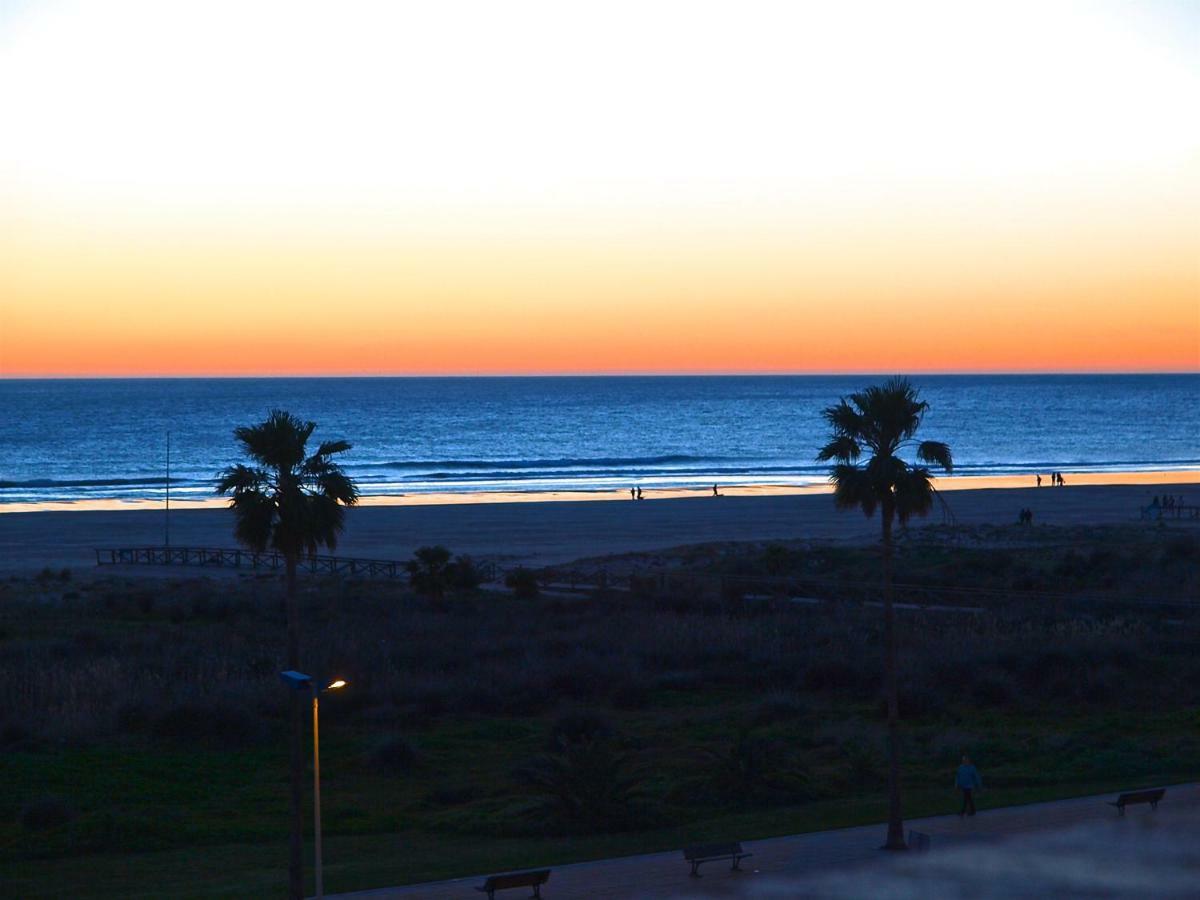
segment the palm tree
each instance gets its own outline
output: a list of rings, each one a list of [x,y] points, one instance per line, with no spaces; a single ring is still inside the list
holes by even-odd
[[[331,457],[352,448],[346,441],[321,442],[315,453],[307,456],[307,443],[316,423],[303,421],[282,410],[271,410],[265,422],[235,429],[234,434],[252,465],[235,464],[219,473],[216,493],[230,498],[235,518],[236,540],[258,552],[274,547],[285,559],[286,582],[287,667],[299,671],[299,615],[296,584],[297,563],[303,552],[313,556],[322,545],[333,549],[344,526],[345,508],[357,502],[357,487]],[[289,896],[295,900],[303,897],[302,853],[305,698],[298,691],[292,695],[290,751],[291,799],[290,808],[291,822],[289,872]]]
[[[884,690],[887,708],[888,742],[888,832],[884,849],[907,850],[903,831],[899,779],[899,719],[892,579],[892,530],[895,519],[905,524],[911,516],[929,513],[935,494],[928,467],[909,463],[897,454],[914,448],[917,461],[937,465],[949,473],[953,467],[950,447],[942,442],[913,440],[928,407],[908,380],[897,376],[878,386],[872,386],[840,400],[837,405],[826,408],[822,413],[831,430],[830,440],[817,455],[818,462],[834,461],[831,471],[835,503],[839,509],[860,508],[870,518],[877,508],[881,511],[884,609]],[[870,456],[860,465],[859,460],[865,453]]]

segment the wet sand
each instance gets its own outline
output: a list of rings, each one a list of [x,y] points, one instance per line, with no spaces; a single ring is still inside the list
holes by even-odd
[[[360,499],[360,506],[425,506],[608,501],[630,501],[629,487],[616,489],[588,491],[507,491],[439,492],[366,496]],[[1161,471],[1105,473],[1063,473],[1068,486],[1127,485],[1168,486],[1200,485],[1200,470],[1194,471]],[[0,505],[0,515],[22,512],[121,511],[143,510],[163,511],[162,500],[131,500],[97,499],[77,502],[12,503]],[[939,492],[988,489],[1021,489],[1036,485],[1034,474],[942,477],[932,479]],[[730,497],[796,496],[831,493],[831,487],[825,482],[804,486],[785,484],[719,485],[720,495]],[[712,498],[712,485],[698,487],[647,489],[645,499]],[[226,507],[227,500],[213,496],[201,500],[172,498],[172,509],[220,509]],[[1043,473],[1043,487],[1050,487],[1050,474]]]
[[[368,505],[348,511],[346,532],[336,551],[339,555],[404,560],[419,546],[440,543],[455,552],[502,560],[540,564],[625,552],[641,552],[703,542],[794,539],[873,540],[879,532],[878,518],[867,519],[860,512],[835,510],[826,488],[799,493],[735,493],[719,498],[697,492],[685,496],[652,493],[643,501],[596,502],[575,499],[552,502],[495,502]],[[1200,502],[1199,473],[1139,473],[1142,483],[1086,484],[1087,476],[1066,473],[1067,488],[974,486],[985,479],[945,479],[939,486],[957,524],[1013,524],[1021,507],[1033,509],[1035,524],[1061,525],[1139,523],[1139,510],[1157,494],[1181,495],[1190,503]],[[13,512],[0,515],[0,571],[17,572],[51,567],[94,568],[96,547],[163,546],[165,513],[160,508]],[[175,509],[170,514],[172,546],[234,547],[231,512],[223,508]],[[942,523],[944,516],[936,506],[932,515],[916,523]]]

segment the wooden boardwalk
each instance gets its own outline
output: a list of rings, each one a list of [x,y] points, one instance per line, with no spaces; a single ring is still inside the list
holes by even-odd
[[[138,547],[134,548],[96,548],[97,566],[131,565],[162,566],[189,566],[279,571],[285,570],[285,558],[277,551],[258,552],[240,549],[181,547]],[[345,575],[394,578],[407,576],[405,564],[399,561],[316,555],[312,556],[303,555],[298,560],[299,570],[318,575]]]

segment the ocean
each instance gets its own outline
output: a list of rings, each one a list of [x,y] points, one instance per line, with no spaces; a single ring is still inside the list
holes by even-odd
[[[171,497],[210,498],[217,470],[240,459],[233,427],[259,421],[275,406],[319,423],[314,440],[346,438],[354,447],[342,460],[365,495],[498,491],[575,491],[750,484],[803,485],[826,480],[826,469],[813,460],[827,433],[820,411],[841,396],[881,379],[870,376],[134,379],[0,380],[0,406],[7,424],[0,439],[0,503],[96,500],[159,500],[164,494],[167,432],[171,443]],[[937,375],[912,378],[930,405],[921,436],[950,443],[959,475],[1200,469],[1200,374],[1167,375]]]

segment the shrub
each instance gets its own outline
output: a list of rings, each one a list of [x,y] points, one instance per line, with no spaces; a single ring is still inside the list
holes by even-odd
[[[551,752],[559,751],[573,745],[612,739],[616,733],[611,721],[599,713],[589,710],[576,710],[564,713],[557,718],[551,727],[547,742],[547,750]]]
[[[244,746],[260,739],[264,732],[263,723],[244,704],[229,700],[202,699],[181,702],[153,716],[151,720],[150,730],[155,737],[166,740],[205,743],[220,746]]]
[[[511,590],[518,599],[527,600],[535,599],[539,593],[539,588],[536,575],[533,571],[524,567],[519,567],[505,574],[505,585]]]
[[[1003,707],[1009,704],[1016,694],[1016,689],[1011,679],[1000,672],[989,672],[976,677],[970,682],[972,699],[981,706],[996,707]]]
[[[390,775],[399,775],[408,773],[417,763],[419,755],[413,744],[406,738],[400,735],[393,735],[383,739],[375,746],[370,755],[370,762],[377,770]]]
[[[768,574],[774,576],[780,575],[792,568],[793,556],[784,546],[773,544],[765,548],[761,557],[761,564]]]
[[[610,696],[610,701],[613,707],[623,710],[633,710],[646,708],[649,704],[651,699],[650,690],[645,678],[639,675],[634,675],[627,678],[622,679],[615,685],[611,687]]]
[[[615,736],[608,732],[602,719],[586,713],[560,717],[547,741],[555,749],[529,761],[514,771],[514,779],[540,796],[535,814],[543,821],[574,830],[617,831],[646,826],[650,820],[642,788],[643,776]]]
[[[770,694],[761,702],[751,715],[750,722],[751,726],[765,726],[781,722],[792,722],[803,717],[807,712],[805,705],[794,694],[776,691]]]
[[[0,748],[11,749],[19,749],[27,745],[32,740],[32,734],[25,724],[14,719],[7,719],[0,723]]]
[[[859,690],[872,686],[875,679],[873,672],[864,671],[861,666],[835,659],[822,662],[815,662],[806,669],[803,679],[804,686],[812,690]]]
[[[870,745],[862,741],[853,740],[846,743],[842,749],[847,771],[847,779],[851,788],[876,788],[884,782],[882,761],[878,752]]]
[[[449,579],[450,587],[457,591],[472,591],[477,590],[484,580],[483,573],[476,565],[470,556],[460,555],[455,558],[454,562],[450,567]]]
[[[75,808],[65,799],[55,796],[45,796],[30,801],[23,806],[19,815],[19,821],[22,826],[33,831],[41,831],[62,827],[71,823],[78,816]]]
[[[1175,561],[1192,560],[1200,558],[1200,541],[1193,536],[1184,534],[1176,534],[1166,541],[1161,552],[1161,562],[1165,564]]]
[[[751,729],[743,729],[723,753],[711,755],[711,770],[704,785],[719,798],[724,805],[773,804],[800,802],[812,798],[813,794],[809,777],[794,750],[782,741],[755,734]]]
[[[450,551],[441,545],[420,547],[415,553],[413,559],[406,564],[411,586],[421,595],[436,601],[442,600],[451,582],[453,574]]]
[[[898,705],[901,718],[916,718],[943,711],[945,707],[944,700],[933,687],[924,683],[905,679],[898,687]],[[878,712],[881,717],[886,717],[887,713],[886,697],[878,700]]]

